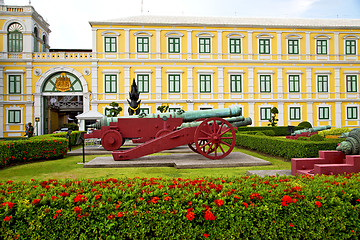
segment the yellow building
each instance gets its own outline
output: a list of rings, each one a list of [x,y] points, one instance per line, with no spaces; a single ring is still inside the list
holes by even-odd
[[[166,104],[171,109],[194,110],[240,106],[244,116],[253,118],[253,126],[267,126],[271,107],[278,107],[279,125],[296,125],[303,121],[310,121],[314,126],[329,125],[334,127],[359,126],[359,77],[360,71],[359,54],[360,20],[259,19],[214,17],[183,17],[137,16],[108,21],[89,22],[92,28],[92,50],[67,51],[63,50],[54,51],[49,49],[49,26],[31,6],[3,6],[1,6],[0,58],[0,116],[3,120],[0,137],[21,136],[26,122],[33,122],[36,117],[41,118],[37,129],[40,134],[49,133],[78,114],[92,110],[105,114],[105,108],[112,102],[118,102],[124,109],[121,115],[127,115],[127,100],[132,79],[136,80],[140,91],[141,111],[155,113],[158,106]]]

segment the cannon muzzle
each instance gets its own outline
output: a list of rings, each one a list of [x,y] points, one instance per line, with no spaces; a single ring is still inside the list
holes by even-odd
[[[293,136],[303,133],[307,132],[310,133],[321,131],[329,129],[331,129],[331,126],[329,125],[325,126],[315,127],[313,128],[305,129],[294,131],[291,135]]]

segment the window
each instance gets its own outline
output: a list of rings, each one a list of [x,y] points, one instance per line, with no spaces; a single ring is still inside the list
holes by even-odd
[[[150,114],[148,113],[150,113],[149,108],[140,108],[140,113]]]
[[[299,40],[288,40],[288,54],[299,54]]]
[[[117,75],[105,75],[105,93],[117,93]]]
[[[210,43],[210,38],[199,38],[199,53],[209,53],[211,52]]]
[[[9,94],[20,94],[21,92],[21,76],[19,75],[9,75]]]
[[[290,120],[300,120],[301,118],[301,112],[300,107],[290,107]]]
[[[42,51],[42,52],[46,52],[46,45],[47,39],[46,41],[46,37],[44,34],[43,38]]]
[[[176,74],[169,74],[168,77],[168,89],[169,93],[179,93],[180,91],[180,75]]]
[[[148,53],[149,51],[149,37],[137,37],[137,52],[140,53]]]
[[[230,75],[230,80],[231,92],[242,92],[242,76],[240,75]]]
[[[111,110],[108,108],[106,108],[104,114],[106,116],[110,116],[111,114]]]
[[[358,107],[347,107],[347,119],[351,120],[352,119],[358,119]]]
[[[265,107],[267,108],[260,108],[260,120],[270,120],[271,118],[271,108],[269,107]]]
[[[326,75],[318,75],[318,92],[328,92],[328,76]]]
[[[180,38],[168,38],[168,52],[171,53],[180,53]]]
[[[345,43],[346,49],[345,53],[347,54],[345,55],[356,55],[356,40],[346,40]]]
[[[319,113],[318,111],[319,117],[318,115],[319,119],[320,120],[329,120],[329,107],[319,107]]]
[[[270,39],[259,39],[259,53],[262,54],[270,54]]]
[[[200,93],[210,93],[211,91],[211,75],[200,75]]]
[[[289,75],[289,92],[300,92],[300,76],[298,75]]]
[[[137,75],[137,83],[138,89],[140,93],[149,93],[149,75],[145,74],[141,74]]]
[[[34,52],[38,52],[38,31],[36,27],[35,26],[33,34],[34,36],[33,35],[34,39],[34,48],[33,46]]]
[[[269,75],[260,75],[260,92],[271,92],[271,76]]]
[[[328,40],[318,40],[316,41],[317,47],[317,52],[315,53],[323,55],[327,54],[327,44]]]
[[[169,112],[176,112],[182,109],[180,108],[169,108]]]
[[[230,40],[229,38],[230,52],[230,53],[235,54],[240,54],[241,52],[241,39],[239,39],[231,38]]]
[[[357,92],[357,75],[347,75],[346,78],[346,91],[349,92]]]
[[[22,32],[23,32],[23,26],[17,23],[14,23],[10,25],[8,29],[8,52],[22,52],[23,50],[23,36]]]
[[[8,113],[8,123],[21,123],[21,110],[9,110]]]
[[[117,44],[116,37],[105,37],[105,52],[117,52]]]

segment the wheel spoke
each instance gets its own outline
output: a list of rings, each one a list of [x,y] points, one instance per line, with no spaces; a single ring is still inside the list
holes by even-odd
[[[206,148],[204,147],[208,145],[213,142],[205,142],[207,143],[203,145],[199,145],[200,148]]]
[[[231,147],[231,145],[227,143],[220,140],[220,143],[224,144],[229,147]]]
[[[221,139],[233,139],[233,137],[221,137]]]
[[[223,127],[225,123],[223,121],[217,132],[217,134],[220,134],[221,130]],[[222,135],[222,134],[221,133],[221,135]]]
[[[220,148],[223,154],[225,154],[225,152],[221,145],[222,144],[219,144],[219,148]]]
[[[211,134],[207,132],[206,132],[203,130],[201,130],[202,133],[208,136],[212,135]]]
[[[209,154],[210,150],[212,150],[212,146],[215,144],[212,142],[211,141],[211,145],[210,148],[207,150],[206,154]]]
[[[228,128],[225,130],[225,131],[220,133],[220,135],[222,135],[226,133],[232,129]]]

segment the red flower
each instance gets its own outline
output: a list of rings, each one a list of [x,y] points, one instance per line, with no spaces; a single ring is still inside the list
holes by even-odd
[[[284,195],[282,201],[281,206],[286,206],[291,203],[296,203],[297,199],[292,199],[290,196],[286,195]]]
[[[40,199],[34,199],[33,204],[38,204],[40,201]]]
[[[122,217],[123,216],[123,212],[118,212],[117,215],[117,217]]]
[[[320,200],[323,198],[319,196],[315,197]]]
[[[155,204],[158,202],[159,198],[157,197],[152,197],[150,201],[151,202]]]
[[[202,235],[206,238],[210,237],[209,236],[209,234],[205,233]]]
[[[87,198],[82,195],[81,195],[77,193],[77,195],[74,199],[75,204],[77,202],[83,202],[87,201]]]
[[[168,196],[163,199],[166,201],[172,200],[171,199],[171,197]]]
[[[355,200],[358,202],[360,202],[360,199]]]
[[[77,213],[81,213],[82,209],[81,207],[77,206],[74,208],[74,211]]]
[[[8,222],[11,218],[11,216],[7,216],[4,218],[5,219],[3,220]]]
[[[315,204],[319,209],[321,206],[321,202],[317,201],[316,200]]]
[[[52,199],[53,201],[59,197],[53,196],[52,195]]]
[[[95,197],[98,201],[101,197],[101,194],[97,195]]]
[[[215,217],[214,215],[210,210],[210,208],[208,208],[205,213],[204,218],[205,216],[205,220],[215,220],[216,219],[216,215]]]
[[[14,203],[10,202],[5,202],[1,205],[5,206],[8,205],[8,206],[11,210],[14,205]]]
[[[116,217],[112,214],[109,214],[107,217],[108,220],[114,219]]]
[[[221,199],[217,200],[215,200],[214,203],[218,206],[220,206],[224,204],[224,201]]]
[[[195,214],[191,211],[193,211],[193,208],[191,208],[187,210],[187,212],[186,216],[187,220],[191,221],[192,220],[195,218]]]
[[[55,212],[58,213],[58,214],[62,212],[62,210],[60,209]]]
[[[292,222],[291,224],[290,222],[289,226],[291,227],[295,227]]]
[[[244,202],[242,204],[247,208],[248,208],[248,204]]]

